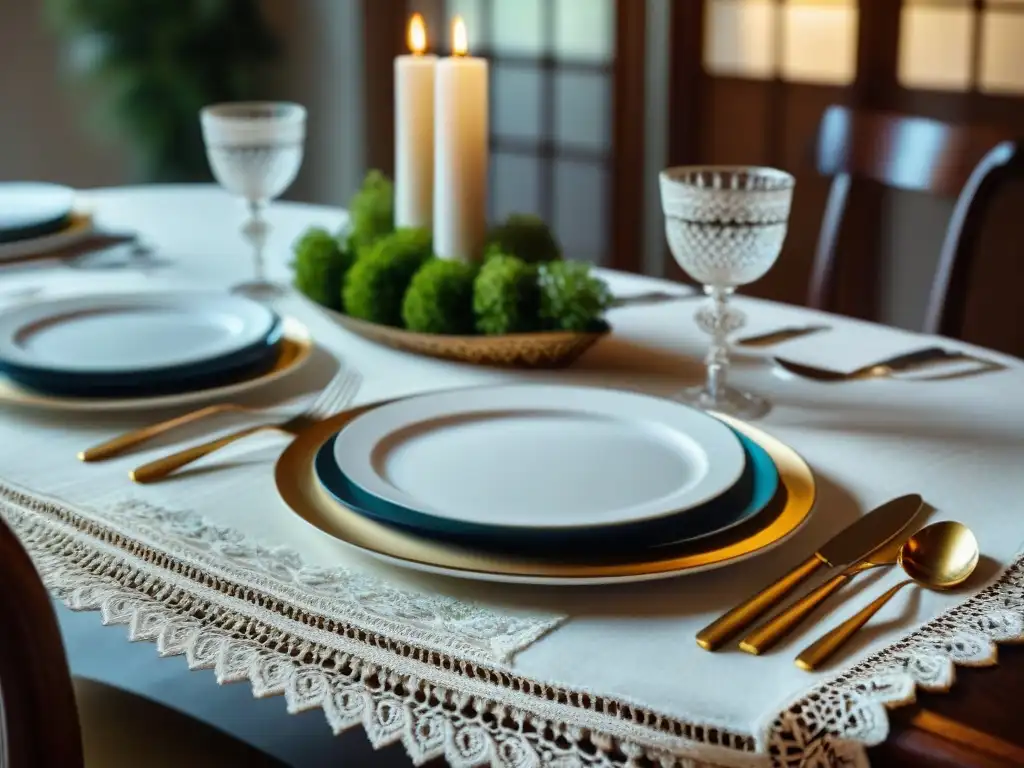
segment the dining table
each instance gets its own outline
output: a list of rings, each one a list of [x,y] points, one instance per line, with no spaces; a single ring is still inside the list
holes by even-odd
[[[1024,361],[967,343],[741,295],[747,334],[806,324],[828,329],[764,348],[735,347],[730,379],[772,401],[772,410],[755,425],[800,453],[813,471],[817,495],[807,523],[776,548],[724,568],[658,581],[577,587],[489,583],[413,571],[370,559],[292,515],[275,488],[275,463],[289,439],[277,434],[254,435],[157,484],[134,484],[129,470],[177,449],[260,418],[238,413],[170,432],[130,453],[105,462],[81,463],[76,453],[115,435],[186,411],[182,408],[106,413],[59,411],[0,401],[0,512],[23,540],[52,594],[73,673],[123,687],[210,723],[293,766],[439,764],[569,768],[884,765],[901,743],[910,754],[958,739],[964,756],[997,755],[1022,740],[989,702],[1012,702],[1014,644],[1024,640]],[[272,408],[316,394],[340,363],[362,375],[355,405],[459,386],[542,382],[624,389],[667,397],[701,380],[708,340],[692,318],[701,299],[691,287],[659,279],[598,269],[617,297],[667,291],[674,298],[609,310],[612,332],[564,370],[510,370],[438,360],[384,347],[344,329],[324,310],[289,288],[272,300],[275,310],[306,325],[317,347],[301,371],[244,396],[245,405]],[[698,647],[694,635],[709,622],[807,557],[823,541],[886,500],[914,492],[925,498],[930,520],[958,520],[972,529],[983,553],[977,571],[964,587],[947,592],[903,589],[832,663],[810,674],[792,663],[801,647],[901,579],[897,568],[878,569],[856,581],[814,617],[813,627],[760,656],[727,646],[713,653]],[[69,294],[169,289],[226,290],[252,277],[253,257],[240,233],[243,204],[215,186],[185,184],[82,190],[79,201],[103,230],[136,233],[146,252],[0,266],[0,306]],[[938,344],[999,364],[975,375],[882,377],[840,382],[815,381],[785,372],[773,356],[847,370],[893,354]],[[309,226],[339,231],[347,219],[342,208],[283,201],[268,208],[267,278],[289,287],[292,245]]]

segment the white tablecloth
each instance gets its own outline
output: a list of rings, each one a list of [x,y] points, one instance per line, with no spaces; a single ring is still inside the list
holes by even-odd
[[[983,600],[951,614],[942,627],[926,628],[895,650],[882,651],[996,579],[1015,560],[1024,532],[1019,500],[1024,493],[1024,365],[983,351],[1010,366],[1005,371],[940,382],[878,381],[826,385],[780,376],[761,353],[739,355],[734,378],[777,404],[761,426],[787,442],[810,462],[819,483],[819,498],[812,521],[792,540],[773,552],[728,569],[657,583],[586,589],[514,588],[419,576],[372,563],[295,520],[276,496],[271,471],[282,442],[272,437],[208,464],[209,471],[147,488],[129,486],[125,470],[197,434],[175,435],[153,450],[94,467],[76,463],[73,451],[156,415],[59,418],[8,409],[0,413],[0,434],[22,439],[18,450],[1,452],[0,481],[73,508],[108,509],[131,500],[164,510],[199,505],[204,516],[257,542],[288,546],[317,568],[344,565],[406,589],[479,602],[509,626],[500,649],[480,647],[478,657],[546,687],[578,692],[548,711],[577,743],[588,730],[672,763],[687,757],[722,766],[767,763],[770,751],[811,737],[781,714],[792,703],[805,720],[825,720],[814,744],[799,753],[804,761],[840,754],[860,760],[861,749],[829,734],[869,743],[886,734],[882,704],[912,697],[913,681],[938,687],[948,683],[949,658],[981,663],[992,655],[987,641],[1020,635],[1016,582],[990,589]],[[792,654],[810,639],[805,634],[762,658],[732,650],[711,654],[697,648],[693,634],[716,615],[780,573],[856,516],[891,497],[919,491],[936,510],[932,519],[959,519],[974,528],[986,557],[967,593],[939,594],[904,589],[837,666],[811,676],[792,665]],[[691,301],[617,310],[610,316],[616,332],[566,372],[526,374],[464,367],[386,350],[349,335],[300,298],[291,297],[279,306],[308,324],[319,344],[361,371],[365,381],[358,402],[457,385],[522,379],[555,380],[628,387],[663,395],[699,379],[704,339],[691,320],[696,304]],[[0,271],[0,293],[27,285],[51,292],[187,285],[221,288],[249,276],[251,264],[238,234],[242,206],[212,187],[164,187],[100,191],[87,195],[103,226],[137,229],[170,265],[147,274],[39,268]],[[772,349],[795,359],[851,367],[897,349],[913,349],[936,340],[751,298],[738,300],[755,330],[802,322],[827,322],[834,330]],[[290,244],[307,225],[340,226],[340,210],[282,203],[271,208],[271,277],[287,281]],[[824,631],[900,576],[890,571],[866,577],[818,625]],[[619,295],[668,287],[644,278],[608,273],[613,289]],[[593,758],[582,747],[562,755],[566,765],[613,765],[612,748]],[[265,401],[316,386],[315,371],[262,396]],[[852,707],[864,717],[856,732],[833,721],[837,707]],[[480,753],[497,764],[528,765],[494,749]],[[817,688],[817,705],[802,698]]]

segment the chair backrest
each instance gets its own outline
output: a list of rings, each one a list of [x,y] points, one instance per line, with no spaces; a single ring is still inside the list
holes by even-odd
[[[72,683],[57,622],[48,593],[25,550],[4,520],[0,516],[0,699],[0,763],[7,768],[80,768],[83,764],[80,728]]]
[[[1019,167],[1021,149],[1002,132],[988,127],[951,125],[925,118],[855,110],[834,105],[826,110],[819,128],[815,157],[818,173],[833,178],[817,248],[809,293],[809,305],[828,310],[836,298],[837,244],[852,180],[867,179],[895,189],[916,191],[958,200],[945,237],[928,309],[925,330],[957,336],[963,320],[973,253],[986,210],[1000,182]]]

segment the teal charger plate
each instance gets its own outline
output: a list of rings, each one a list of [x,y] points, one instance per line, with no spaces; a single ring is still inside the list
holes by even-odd
[[[463,545],[509,552],[534,553],[547,550],[564,555],[579,547],[581,553],[591,554],[597,551],[620,552],[676,545],[719,533],[753,518],[767,506],[776,495],[780,484],[779,472],[769,454],[753,440],[733,429],[745,453],[744,471],[735,485],[709,502],[661,520],[598,527],[569,532],[531,531],[522,528],[474,524],[435,516],[386,501],[366,491],[347,477],[334,458],[335,435],[326,441],[317,452],[314,462],[314,470],[320,486],[338,502],[365,517],[415,534]]]

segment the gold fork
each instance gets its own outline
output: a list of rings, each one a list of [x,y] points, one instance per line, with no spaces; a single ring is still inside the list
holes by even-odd
[[[177,470],[205,456],[244,438],[265,430],[276,430],[294,436],[325,419],[343,411],[357,394],[362,382],[362,376],[355,371],[344,369],[336,374],[313,403],[303,412],[283,422],[254,425],[183,450],[136,468],[129,474],[132,480],[141,484],[156,482]]]
[[[974,362],[979,364],[979,370],[996,370],[1004,368],[1001,364],[981,359],[961,352],[949,350],[939,347],[929,347],[913,352],[900,355],[867,365],[850,372],[840,372],[800,363],[778,357],[773,358],[775,363],[785,370],[797,376],[821,382],[841,382],[889,377],[895,374],[942,363],[961,362]]]

